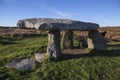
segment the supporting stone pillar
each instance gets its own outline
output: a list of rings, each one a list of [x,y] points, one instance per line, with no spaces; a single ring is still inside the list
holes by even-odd
[[[77,47],[78,48],[87,48],[88,47],[87,38],[88,37],[79,37],[79,40],[78,38],[79,43]]]
[[[62,49],[72,49],[74,47],[73,42],[73,31],[71,30],[67,31],[63,31],[62,38],[62,44],[61,45]]]
[[[90,32],[89,30],[88,37],[89,37],[88,40],[88,48],[102,50],[106,50],[107,48],[106,41],[104,37],[96,30],[91,30]]]
[[[50,30],[48,34],[48,43],[47,52],[52,58],[57,59],[61,56],[61,52],[60,43],[60,31],[58,30]]]

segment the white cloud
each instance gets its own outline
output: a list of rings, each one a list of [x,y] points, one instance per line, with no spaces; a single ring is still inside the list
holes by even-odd
[[[60,11],[60,10],[55,9],[53,10],[52,10],[54,14],[61,15],[59,16],[66,17],[71,17],[71,13],[70,15],[69,13]]]
[[[65,12],[64,12],[58,9],[56,9],[46,4],[41,3],[40,0],[36,0],[35,5],[39,7],[43,8],[50,11],[54,14],[62,17],[68,17],[69,18],[73,16],[69,13]]]

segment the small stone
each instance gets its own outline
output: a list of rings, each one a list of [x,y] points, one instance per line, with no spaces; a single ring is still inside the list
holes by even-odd
[[[13,68],[17,70],[32,70],[33,69],[34,61],[33,62],[32,58],[25,58],[27,59],[22,59],[14,60],[6,65],[6,67],[11,68]]]
[[[39,54],[41,53],[36,53],[35,56],[36,61],[41,63],[44,62],[45,58],[47,54],[45,53]]]

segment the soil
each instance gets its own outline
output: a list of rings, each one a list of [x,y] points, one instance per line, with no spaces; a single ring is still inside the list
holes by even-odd
[[[63,51],[62,50],[62,55],[61,59],[64,60],[74,59],[82,57],[90,56],[91,55],[91,51],[87,49],[83,48],[85,49],[67,49]]]
[[[82,49],[66,49],[63,51],[61,52],[64,54],[83,54],[91,52],[90,51],[84,48]]]

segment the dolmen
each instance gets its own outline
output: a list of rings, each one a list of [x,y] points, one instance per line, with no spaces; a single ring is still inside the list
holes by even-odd
[[[101,35],[97,29],[99,28],[99,25],[95,23],[91,23],[87,22],[78,21],[66,19],[62,19],[48,18],[29,18],[31,19],[26,19],[20,20],[17,22],[17,26],[19,27],[28,28],[34,28],[40,30],[49,30],[48,35],[48,40],[47,53],[54,58],[57,59],[60,57],[61,57],[61,53],[60,40],[61,39],[60,36],[60,31],[64,31],[63,39],[62,44],[63,47],[67,47],[72,48],[73,46],[73,31],[77,30],[78,32],[78,30],[83,31],[89,31],[88,36],[88,41],[87,39],[88,47],[88,48],[102,50],[106,50],[107,46],[106,45],[106,41],[102,35]]]

